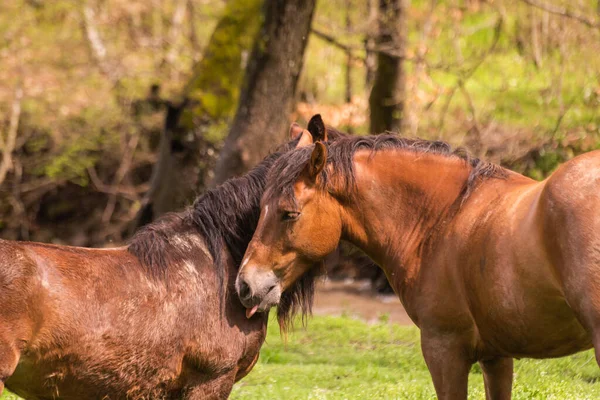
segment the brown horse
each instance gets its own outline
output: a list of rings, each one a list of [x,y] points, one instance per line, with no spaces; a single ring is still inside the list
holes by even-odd
[[[260,199],[264,189],[267,172],[282,152],[271,155],[245,176],[232,180],[198,198],[192,207],[181,213],[170,215],[140,230],[126,247],[107,249],[89,249],[36,243],[0,241],[0,394],[5,386],[26,399],[222,399],[227,397],[234,383],[248,373],[256,363],[266,332],[267,314],[248,319],[236,295],[233,283],[242,257],[258,221]],[[284,322],[312,296],[312,287],[299,283],[292,289],[279,310],[280,319]],[[311,134],[293,125],[290,134],[297,137],[281,151],[288,150],[299,143],[312,143]],[[325,132],[319,117],[308,124],[314,135]]]
[[[242,263],[237,282],[237,289],[243,304],[252,312],[268,310],[317,261],[333,250],[341,239],[348,240],[363,250],[381,266],[411,318],[421,330],[422,351],[439,399],[466,399],[468,374],[472,363],[481,364],[488,399],[510,399],[514,358],[528,357],[537,358],[558,357],[594,347],[600,362],[600,213],[600,152],[593,152],[580,156],[564,164],[545,181],[539,182],[452,150],[446,143],[404,139],[394,135],[342,139],[332,144],[319,143],[289,152],[277,160],[268,177],[259,223]]]

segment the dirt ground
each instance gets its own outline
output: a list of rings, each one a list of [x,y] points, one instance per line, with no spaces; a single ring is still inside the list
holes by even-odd
[[[318,282],[316,291],[313,312],[316,315],[336,315],[334,316],[346,315],[364,320],[370,323],[379,322],[382,318],[387,319],[391,322],[403,325],[412,325],[412,322],[406,313],[400,301],[396,295],[378,295],[372,290],[369,281],[337,281],[326,280]]]

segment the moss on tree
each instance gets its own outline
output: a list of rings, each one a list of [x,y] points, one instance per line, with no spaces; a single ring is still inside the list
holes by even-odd
[[[187,107],[181,117],[180,124],[183,128],[192,129],[194,125],[194,117],[201,117],[216,122],[229,119],[234,113],[238,100],[245,67],[244,62],[251,48],[262,21],[262,0],[232,0],[228,4],[210,39],[201,61],[194,66],[193,75],[184,91],[184,96],[191,100],[192,107]]]

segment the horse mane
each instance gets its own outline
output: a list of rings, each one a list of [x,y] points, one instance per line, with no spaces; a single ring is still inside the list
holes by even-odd
[[[461,159],[471,170],[461,194],[463,201],[468,197],[475,186],[481,180],[494,177],[506,177],[506,171],[501,166],[481,160],[472,156],[463,148],[454,149],[446,142],[421,139],[405,138],[393,133],[386,134],[354,137],[344,136],[334,142],[324,143],[328,150],[328,156],[327,163],[332,165],[332,169],[324,168],[320,176],[320,187],[325,190],[334,173],[337,181],[342,183],[342,192],[351,195],[355,192],[355,172],[353,162],[353,156],[360,150],[371,150],[371,158],[379,151],[391,149],[401,149],[418,153],[434,154],[449,158]],[[314,146],[306,146],[289,152],[277,160],[269,175],[265,198],[269,198],[279,195],[294,201],[293,184],[298,180],[309,160]]]
[[[167,213],[155,221],[139,229],[128,242],[127,249],[130,253],[139,259],[141,265],[150,276],[158,279],[167,277],[168,267],[171,264],[181,262],[187,255],[186,246],[181,246],[182,243],[176,241],[184,237],[180,235],[192,227],[186,225],[186,217],[189,210],[177,213]]]
[[[255,230],[260,214],[260,200],[265,187],[267,173],[276,159],[284,152],[277,152],[268,156],[246,175],[228,180],[216,188],[209,190],[197,198],[192,205],[182,212],[166,214],[155,221],[143,227],[135,233],[128,243],[128,251],[139,259],[148,274],[156,278],[166,278],[169,266],[188,257],[191,243],[181,243],[186,237],[193,241],[190,235],[181,235],[185,233],[199,234],[212,258],[221,292],[225,281],[226,265],[223,256],[224,245],[231,256],[234,263],[238,267]],[[293,141],[288,147],[292,147],[297,141]]]
[[[189,256],[189,249],[194,248],[181,242],[185,237],[181,233],[194,232],[200,235],[213,260],[218,281],[220,298],[224,300],[224,287],[226,268],[222,255],[225,248],[231,256],[237,270],[256,228],[260,214],[260,202],[266,186],[268,172],[283,154],[296,147],[300,138],[296,138],[268,156],[248,173],[240,177],[230,179],[200,196],[184,212],[167,214],[137,231],[128,243],[128,251],[139,259],[149,275],[159,279],[167,277],[169,265],[183,260]],[[311,312],[315,276],[300,280],[291,288],[283,294],[278,309],[278,317],[283,331],[287,330],[295,314],[301,309],[303,318]],[[332,128],[327,127],[330,140],[336,140],[347,135]]]

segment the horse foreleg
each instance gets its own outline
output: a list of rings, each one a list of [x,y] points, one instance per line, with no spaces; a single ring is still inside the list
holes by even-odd
[[[459,339],[453,337],[425,336],[422,331],[421,340],[421,345],[424,358],[432,377],[437,396],[439,400],[467,400],[468,376],[472,363],[468,358],[464,347]]]
[[[512,383],[513,377],[513,358],[496,358],[494,359],[480,361],[479,363],[483,371],[484,381],[487,400],[510,400],[511,398]]]
[[[232,389],[234,382],[235,384],[236,371],[232,371],[209,380],[201,379],[197,382],[189,384],[184,394],[183,399],[186,400],[223,400],[227,399]]]

